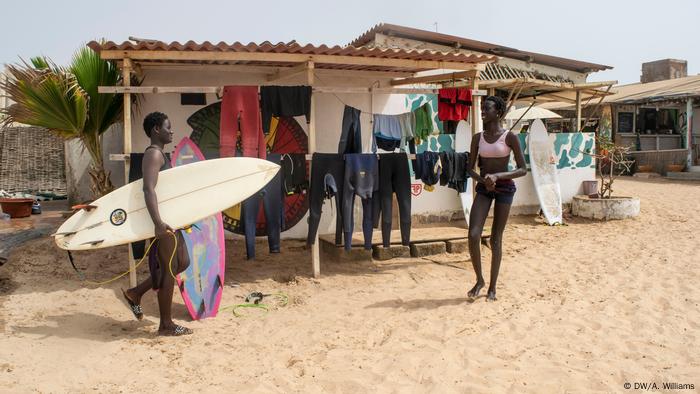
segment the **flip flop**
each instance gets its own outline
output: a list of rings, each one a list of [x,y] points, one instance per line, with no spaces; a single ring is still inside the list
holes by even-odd
[[[143,313],[141,305],[139,304],[134,303],[127,295],[125,291],[126,290],[121,289],[123,296],[129,307],[134,316],[137,320],[142,320],[143,318]]]
[[[170,330],[164,331],[159,330],[158,333],[159,336],[177,336],[190,335],[194,332],[190,329],[179,325],[176,325],[174,330]]]

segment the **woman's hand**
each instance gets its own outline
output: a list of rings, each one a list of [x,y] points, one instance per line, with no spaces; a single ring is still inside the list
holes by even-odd
[[[157,238],[161,238],[169,233],[174,233],[174,230],[167,224],[163,222],[161,222],[155,225],[155,235]]]
[[[498,179],[497,175],[492,174],[488,174],[484,177],[485,181],[485,186],[488,191],[495,191],[496,182]]]

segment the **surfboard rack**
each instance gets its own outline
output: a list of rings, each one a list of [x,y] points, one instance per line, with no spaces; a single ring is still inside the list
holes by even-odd
[[[86,204],[79,204],[71,207],[71,209],[75,211],[80,210],[84,210],[88,212],[89,212],[92,210],[97,208],[97,206],[96,205]]]

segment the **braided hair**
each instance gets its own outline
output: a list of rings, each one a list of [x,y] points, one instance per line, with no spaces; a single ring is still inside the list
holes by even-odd
[[[495,106],[500,118],[504,118],[506,109],[506,104],[504,100],[500,97],[496,96],[490,96],[492,95],[484,97],[484,102],[489,101],[493,102]]]

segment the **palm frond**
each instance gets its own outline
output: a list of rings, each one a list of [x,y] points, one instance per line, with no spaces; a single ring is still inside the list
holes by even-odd
[[[99,135],[108,130],[110,126],[119,121],[122,114],[123,104],[123,99],[121,95],[111,94],[102,94],[98,92],[98,86],[117,86],[121,78],[119,70],[114,62],[102,60],[99,54],[84,46],[74,54],[69,70],[74,75],[79,85],[86,93],[89,98],[89,108],[88,117],[85,127],[85,132]]]
[[[88,97],[71,74],[55,69],[37,69],[24,63],[7,66],[8,78],[2,82],[2,87],[10,99],[15,103],[1,112],[7,116],[3,120],[4,124],[15,122],[46,128],[67,139],[80,137],[84,128],[88,111]]]

